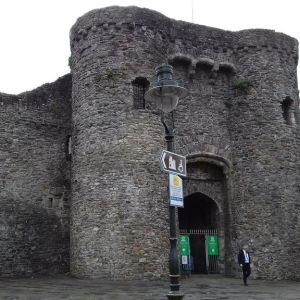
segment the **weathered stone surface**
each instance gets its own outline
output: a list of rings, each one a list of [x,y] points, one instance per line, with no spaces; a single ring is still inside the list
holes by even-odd
[[[101,23],[96,32],[90,30],[84,40],[76,45],[72,55],[73,97],[73,123],[74,149],[72,167],[71,251],[71,271],[75,276],[121,278],[142,278],[167,276],[168,245],[168,210],[165,191],[164,178],[160,173],[157,163],[163,143],[163,133],[158,116],[149,110],[133,110],[132,81],[138,76],[146,77],[153,72],[153,67],[159,62],[156,57],[146,51],[149,47],[149,37],[136,43],[132,43],[134,27],[131,22],[116,26],[111,24],[111,19],[97,18]],[[87,23],[84,28],[97,24],[93,15],[84,19]],[[100,230],[92,230],[96,225]]]
[[[166,176],[160,173],[158,163],[160,150],[164,148],[163,131],[159,114],[150,103],[145,103],[145,109],[134,109],[132,81],[139,77],[152,83],[156,65],[167,62],[173,65],[175,78],[190,91],[188,97],[181,99],[174,115],[176,131],[175,152],[188,156],[188,177],[184,180],[185,196],[202,193],[214,201],[218,209],[218,229],[220,236],[220,262],[222,273],[236,273],[236,256],[240,243],[250,242],[253,261],[253,276],[274,279],[300,279],[298,270],[300,246],[299,167],[299,101],[297,83],[298,44],[296,40],[283,34],[268,30],[248,30],[233,32],[172,20],[154,11],[132,7],[110,7],[105,9],[94,10],[79,18],[71,30],[71,55],[70,60],[72,83],[70,75],[34,91],[16,96],[2,94],[0,99],[1,192],[2,215],[1,222],[1,271],[3,276],[65,270],[68,264],[68,205],[63,205],[62,199],[68,199],[71,182],[70,253],[70,271],[78,277],[104,277],[112,279],[161,278],[168,274],[168,206],[166,198]],[[66,155],[66,140],[72,133],[72,167]],[[72,89],[72,114],[70,98]]]
[[[70,133],[71,121],[70,97],[71,77],[68,75],[51,84],[45,85],[33,91],[14,96],[4,94],[0,94],[0,186],[1,217],[0,222],[0,275],[8,277],[15,276],[29,276],[39,273],[54,273],[67,271],[69,267],[69,202],[70,180],[70,164],[66,159],[66,147],[67,137]]]
[[[252,246],[255,276],[273,278],[297,278],[297,273],[290,260],[291,253],[299,251],[299,209],[296,204],[299,194],[299,164],[297,156],[299,146],[298,125],[298,99],[296,73],[298,54],[297,41],[283,34],[267,30],[251,30],[232,32],[171,20],[153,11],[134,8],[111,7],[106,9],[92,11],[78,19],[71,32],[73,91],[73,112],[74,130],[80,132],[73,167],[73,186],[79,189],[72,199],[76,202],[72,214],[74,225],[71,229],[74,246],[72,256],[73,272],[80,275],[91,275],[125,276],[124,262],[131,266],[131,276],[141,275],[134,261],[135,257],[123,256],[132,246],[131,242],[123,249],[125,241],[110,235],[115,231],[124,238],[128,234],[117,226],[135,218],[130,214],[124,222],[115,217],[124,198],[132,202],[138,197],[147,199],[149,191],[133,178],[147,178],[152,194],[161,196],[165,183],[157,178],[155,171],[155,154],[163,145],[159,135],[158,120],[152,111],[132,111],[131,81],[140,76],[151,80],[154,68],[161,63],[168,62],[174,66],[176,79],[189,90],[189,96],[181,101],[174,114],[176,130],[176,151],[184,155],[202,157],[202,161],[190,164],[188,170],[190,178],[185,181],[186,195],[197,192],[202,192],[208,195],[217,203],[220,210],[218,226],[221,234],[222,258],[226,272],[235,272],[235,257],[239,244],[246,240]],[[107,261],[106,249],[113,246],[104,245],[92,235],[86,233],[96,224],[98,216],[105,223],[98,232],[109,245],[118,245],[113,250],[116,257],[124,257],[124,261],[116,259],[98,268],[92,265],[93,256]],[[224,176],[218,181],[193,181],[193,177],[205,177],[205,165],[208,161],[220,168]],[[292,124],[284,120],[281,104],[287,96],[293,100]],[[157,200],[160,217],[148,208],[144,220],[148,214],[157,217],[152,219],[152,228],[167,215],[166,207]],[[87,152],[91,122],[98,130],[93,145],[94,151]],[[89,218],[82,223],[83,216],[90,216],[90,210],[96,212],[96,218]],[[159,253],[165,253],[166,240],[159,248]],[[147,235],[146,229],[140,226],[139,231],[143,236]],[[150,251],[145,242],[140,250]],[[112,262],[118,271],[108,270]],[[140,169],[141,162],[146,165],[150,169]],[[120,158],[127,164],[123,165],[116,163]],[[88,249],[84,247],[89,241],[93,245]],[[82,209],[87,203],[89,199],[89,210]],[[246,82],[246,89],[240,87],[242,81]],[[161,223],[160,228],[167,228],[166,223]],[[147,132],[145,138],[138,132]],[[119,193],[123,189],[130,193]],[[101,107],[100,115],[95,112]],[[208,159],[206,153],[214,157]],[[156,262],[154,253],[152,264]],[[114,150],[109,152],[104,147]]]

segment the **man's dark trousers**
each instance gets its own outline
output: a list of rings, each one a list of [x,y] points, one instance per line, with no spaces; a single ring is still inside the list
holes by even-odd
[[[243,275],[243,280],[245,285],[247,285],[247,278],[250,276],[251,272],[250,263],[244,263],[242,267]]]

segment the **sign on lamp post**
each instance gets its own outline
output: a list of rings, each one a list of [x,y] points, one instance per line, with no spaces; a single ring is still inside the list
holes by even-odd
[[[179,155],[169,151],[163,150],[162,150],[160,158],[160,162],[161,170],[182,176],[186,176],[186,157],[184,156]]]
[[[170,206],[184,207],[183,188],[182,179],[177,175],[173,174],[169,174],[169,196]]]

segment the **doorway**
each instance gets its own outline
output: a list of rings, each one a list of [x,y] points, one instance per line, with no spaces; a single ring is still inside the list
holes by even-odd
[[[218,236],[217,230],[218,226],[218,208],[215,202],[207,196],[201,193],[195,193],[184,198],[184,208],[179,208],[178,211],[180,233],[182,234],[189,235],[190,245],[191,267],[190,265],[191,272],[195,274],[218,273],[218,256],[209,256],[208,253],[207,241],[209,236]]]

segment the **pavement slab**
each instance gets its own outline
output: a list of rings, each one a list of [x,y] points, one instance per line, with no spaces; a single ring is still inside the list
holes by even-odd
[[[0,300],[58,300],[62,299],[69,300],[166,300],[169,289],[168,280],[156,281],[112,281],[96,279],[95,280],[87,279],[83,280],[66,276],[59,276],[55,277],[48,277],[24,279],[0,279]],[[241,279],[226,277],[219,275],[195,275],[181,280],[181,289],[185,295],[184,300],[210,300],[214,299],[231,300],[299,300],[300,298],[300,283],[291,281],[276,281],[254,280],[249,280],[249,286],[244,286]]]

